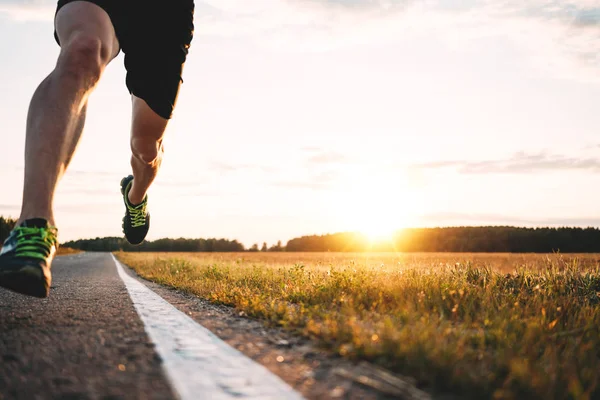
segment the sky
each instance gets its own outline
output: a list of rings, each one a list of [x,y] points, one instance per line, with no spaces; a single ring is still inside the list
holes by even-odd
[[[298,236],[357,230],[379,235],[401,227],[476,225],[557,226],[600,226],[600,0],[212,0],[196,2],[194,38],[185,68],[177,108],[166,132],[164,165],[148,196],[153,225],[147,239],[166,237],[221,237],[239,240],[249,248],[253,243],[284,241]],[[118,181],[130,173],[129,156],[130,98],[124,83],[125,72],[122,52],[108,67],[90,101],[84,135],[69,170],[57,189],[55,208],[60,241],[101,236],[121,236],[122,201]],[[2,153],[0,160],[0,216],[19,216],[23,179],[25,123],[30,97],[39,83],[54,67],[59,50],[52,36],[55,1],[0,0],[0,146]]]

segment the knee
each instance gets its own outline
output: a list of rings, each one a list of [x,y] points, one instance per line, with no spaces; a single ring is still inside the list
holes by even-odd
[[[153,165],[158,163],[162,157],[163,151],[163,146],[161,140],[157,141],[152,139],[140,138],[133,137],[131,141],[131,148],[133,156],[144,163],[149,165]]]
[[[79,81],[86,86],[93,87],[98,81],[105,67],[110,60],[110,49],[102,43],[100,39],[91,35],[80,33],[70,38],[64,45],[58,62],[57,67],[62,76]]]

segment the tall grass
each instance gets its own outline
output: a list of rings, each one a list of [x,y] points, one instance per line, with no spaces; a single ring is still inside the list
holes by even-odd
[[[145,278],[192,293],[217,303],[233,306],[249,315],[313,338],[322,345],[348,358],[368,360],[398,372],[414,376],[423,384],[435,389],[475,398],[571,398],[580,399],[600,397],[598,385],[600,366],[600,278],[598,265],[593,255],[585,259],[585,267],[578,258],[503,256],[516,260],[512,272],[470,255],[426,255],[429,266],[419,262],[401,262],[389,255],[388,263],[374,264],[373,258],[347,257],[321,262],[303,254],[281,256],[276,262],[263,255],[185,255],[117,253],[118,257]]]

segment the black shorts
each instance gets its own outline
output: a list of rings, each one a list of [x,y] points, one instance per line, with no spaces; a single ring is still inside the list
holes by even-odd
[[[126,84],[130,93],[146,101],[151,108],[160,116],[167,119],[171,117],[182,81],[182,71],[193,36],[194,26],[194,0],[84,0],[98,5],[107,12],[113,24],[121,48],[125,54]],[[76,0],[58,0],[57,12],[64,5]],[[56,42],[60,43],[55,31]]]

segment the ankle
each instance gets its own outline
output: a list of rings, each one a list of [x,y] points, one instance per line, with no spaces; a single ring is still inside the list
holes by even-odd
[[[22,214],[17,221],[15,225],[15,227],[17,227],[27,220],[39,218],[47,221],[49,226],[56,226],[55,221],[53,216],[43,213],[22,213]]]
[[[135,193],[132,188],[128,193],[127,197],[129,202],[131,206],[136,206],[140,204],[144,201],[145,197],[145,193],[140,195],[140,194]]]

